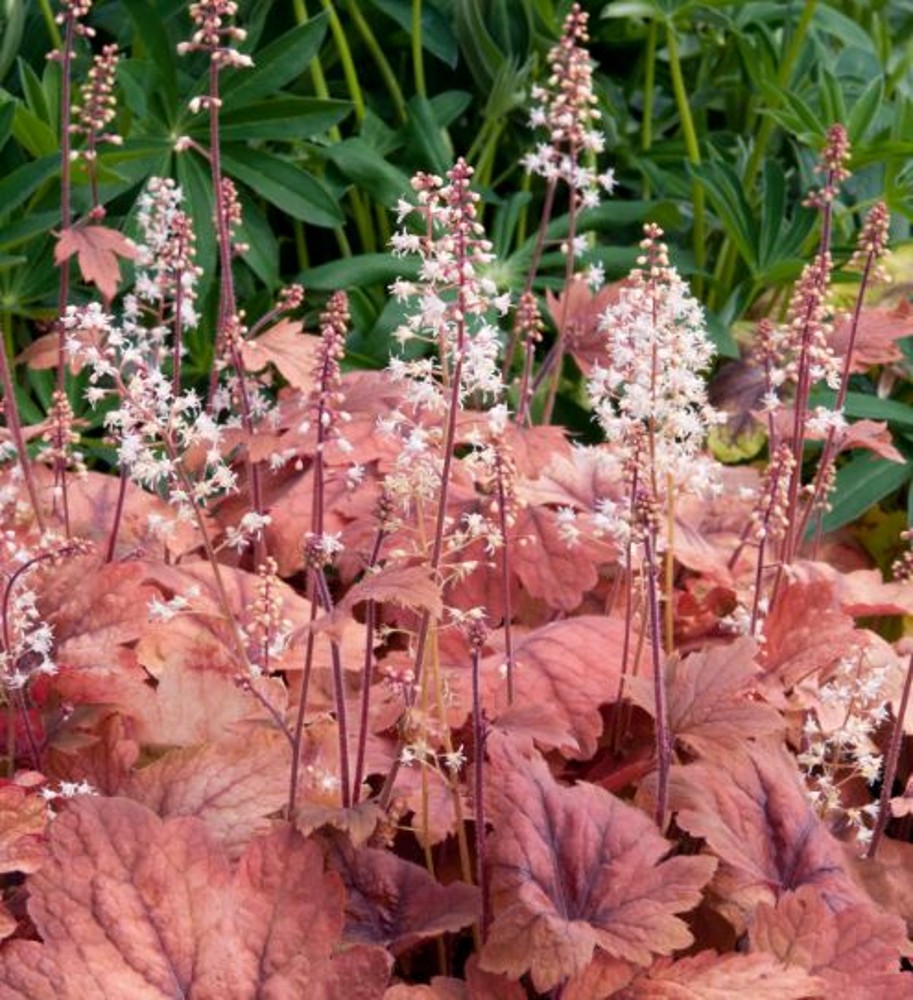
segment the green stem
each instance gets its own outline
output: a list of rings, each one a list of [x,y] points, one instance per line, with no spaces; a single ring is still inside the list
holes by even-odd
[[[62,44],[62,37],[55,19],[55,15],[49,0],[39,0],[39,4],[44,21],[52,43],[52,48],[60,51]]]
[[[674,25],[670,20],[667,24],[667,39],[671,77],[687,155],[690,162],[697,167],[701,161],[699,143],[684,81]],[[693,283],[693,290],[696,297],[701,298],[703,290],[703,270],[706,258],[705,231],[705,200],[703,188],[699,181],[695,180],[692,185],[693,210],[694,214],[693,227],[693,246],[697,271]]]
[[[330,28],[338,53],[349,94],[353,104],[356,121],[360,124],[364,119],[366,111],[365,101],[352,55],[344,29],[331,0],[320,0],[322,7],[328,12]]]
[[[412,52],[416,92],[422,97],[426,97],[426,83],[423,56],[422,33],[422,0],[412,0]]]
[[[655,94],[656,59],[658,28],[658,21],[652,20],[648,30],[644,84],[643,113],[641,129],[641,151],[646,152],[652,148],[652,127],[654,110]],[[645,174],[643,185],[643,199],[650,199],[650,183]]]
[[[393,102],[395,115],[401,124],[407,121],[406,102],[396,77],[385,55],[381,46],[367,21],[362,14],[359,5],[359,0],[346,0],[346,7],[358,32],[373,58],[382,77]],[[329,5],[329,0],[322,0],[325,6]],[[361,113],[363,118],[364,112],[364,106]]]

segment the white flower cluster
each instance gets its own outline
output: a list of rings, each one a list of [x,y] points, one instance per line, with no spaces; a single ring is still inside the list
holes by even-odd
[[[809,782],[811,798],[820,816],[843,817],[855,830],[858,843],[866,845],[873,834],[868,824],[877,815],[877,803],[847,808],[842,799],[841,787],[852,778],[861,778],[869,784],[876,782],[881,774],[882,757],[874,738],[876,732],[888,719],[887,686],[889,666],[873,663],[863,651],[841,659],[831,679],[819,688],[820,710],[807,716],[803,728],[803,751],[796,757]]]
[[[675,268],[669,264],[667,246],[660,241],[662,229],[648,223],[641,246],[644,252],[615,304],[609,307],[601,319],[608,343],[606,362],[595,368],[588,383],[589,396],[606,437],[641,475],[641,486],[661,498],[670,484],[675,490],[704,494],[717,489],[710,461],[703,459],[702,452],[708,429],[725,418],[709,404],[702,372],[709,366],[715,351],[708,336],[702,309]]]
[[[588,15],[576,2],[565,19],[561,40],[550,51],[548,57],[551,73],[544,86],[534,86],[531,93],[535,103],[530,112],[530,126],[546,130],[548,138],[523,157],[522,163],[528,172],[542,177],[552,184],[562,180],[574,194],[581,208],[595,208],[600,202],[602,193],[611,194],[615,184],[614,171],[599,173],[584,161],[604,151],[605,137],[599,126],[601,116],[593,89],[592,74],[593,63],[585,46],[589,39],[587,31]]]

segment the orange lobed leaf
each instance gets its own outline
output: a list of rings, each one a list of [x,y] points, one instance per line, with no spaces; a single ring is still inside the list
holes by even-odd
[[[777,709],[752,697],[751,685],[763,675],[755,661],[756,645],[750,638],[743,637],[730,644],[707,648],[683,659],[672,657],[666,669],[668,724],[673,735],[700,756],[734,747],[744,740],[774,734],[784,729],[783,719]],[[632,699],[651,715],[654,709],[653,685],[637,677],[629,680]]]
[[[120,278],[118,258],[135,259],[138,252],[134,243],[122,234],[105,226],[77,225],[63,230],[58,237],[54,253],[55,263],[60,265],[75,255],[84,280],[97,285],[104,298],[109,301],[114,298]]]
[[[901,956],[909,951],[904,922],[895,916],[877,910],[869,904],[851,906],[836,912],[815,886],[805,886],[785,895],[773,906],[765,904],[759,906],[750,930],[751,950],[773,955],[786,964],[808,971],[823,980],[822,996],[898,999],[910,995],[909,974],[900,973]]]
[[[671,801],[680,826],[694,836],[705,839],[708,849],[722,861],[713,885],[719,895],[721,912],[738,928],[759,902],[774,903],[782,894],[805,885],[815,885],[834,909],[859,903],[865,899],[845,869],[842,848],[817,817],[803,789],[794,759],[779,743],[769,740],[744,744],[741,750],[720,756],[713,764],[699,763],[673,769]]]
[[[291,387],[308,393],[314,385],[314,374],[321,343],[320,337],[303,335],[303,322],[286,318],[281,320],[253,339],[243,341],[240,348],[243,363],[248,370],[256,372],[262,370],[267,364],[272,363]]]
[[[74,802],[51,826],[50,858],[43,871],[29,878],[29,911],[44,943],[13,941],[0,950],[0,995],[6,1000],[84,1000],[87,996],[103,1000],[172,1000],[176,995],[206,1000],[249,1000],[250,996],[380,1000],[388,980],[389,958],[381,949],[362,947],[336,952],[343,923],[343,889],[336,875],[324,874],[321,850],[286,827],[251,844],[235,873],[200,821],[191,817],[163,821],[141,805],[125,799],[86,798]]]
[[[495,831],[488,838],[494,920],[479,962],[483,968],[516,978],[529,971],[537,991],[548,990],[586,969],[598,948],[613,957],[648,966],[655,954],[668,954],[691,943],[692,935],[677,914],[695,907],[717,864],[709,857],[678,857],[663,861],[670,846],[645,814],[593,785],[559,786],[542,758],[527,759],[508,740],[493,733],[487,742],[491,759],[486,790],[488,817]]]
[[[772,956],[764,954],[745,955],[739,954],[718,955],[710,950],[673,961],[660,958],[645,976],[636,980],[621,996],[622,1000],[740,1000],[801,1000],[821,996],[823,981],[810,975],[802,969],[788,966]]]
[[[518,729],[524,708],[535,708],[540,714],[528,731],[545,748],[559,748],[569,756],[584,759],[592,757],[603,729],[600,706],[616,701],[619,688],[624,630],[623,622],[616,619],[593,616],[582,616],[546,625],[515,642],[515,694],[513,708],[508,708],[503,655],[487,657],[482,664],[482,689],[484,704],[493,718],[500,718],[506,714],[505,726]]]
[[[402,954],[423,940],[448,932],[455,932],[475,922],[479,916],[480,894],[476,887],[458,881],[444,886],[431,876],[425,868],[401,858],[390,851],[364,847],[356,850],[340,835],[325,838],[329,869],[339,874],[347,891],[345,939],[352,942],[388,947],[395,955]]]
[[[551,290],[546,290],[546,303],[553,322],[562,334],[567,349],[585,375],[589,376],[596,365],[608,362],[608,334],[601,326],[602,315],[609,306],[618,302],[621,290],[625,285],[625,281],[617,281],[604,286],[594,293],[583,279],[575,278],[556,296]]]
[[[143,804],[162,817],[195,816],[205,823],[210,832],[230,856],[236,857],[252,837],[269,829],[270,821],[266,818],[282,809],[288,794],[288,777],[291,760],[287,740],[275,730],[256,730],[245,740],[225,741],[171,751],[158,760],[133,774],[120,794]]]
[[[0,873],[18,872],[31,873],[38,870],[45,858],[44,836],[48,820],[47,807],[44,799],[34,791],[16,784],[4,784],[0,789]]]
[[[864,371],[872,365],[889,364],[903,357],[895,341],[913,334],[913,309],[905,296],[895,307],[864,307],[861,312],[851,361],[852,371]],[[831,346],[839,357],[844,357],[848,348],[851,329],[851,315],[842,316],[834,325],[828,338]]]

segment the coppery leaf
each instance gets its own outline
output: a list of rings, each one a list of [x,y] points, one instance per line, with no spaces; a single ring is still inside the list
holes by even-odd
[[[742,740],[770,735],[783,729],[784,723],[777,709],[751,697],[750,685],[762,675],[755,661],[756,645],[750,638],[743,637],[730,644],[710,647],[684,658],[671,657],[666,670],[668,723],[671,733],[699,755],[737,745]],[[653,712],[653,685],[634,678],[629,682],[632,699],[649,713]]]
[[[861,312],[851,362],[851,371],[864,371],[872,365],[888,364],[901,358],[901,352],[895,341],[913,334],[913,317],[910,303],[905,296],[896,307],[864,307]],[[845,314],[835,323],[828,339],[832,347],[840,358],[846,355],[851,329],[851,317]]]
[[[480,962],[485,969],[517,977],[529,971],[537,990],[544,991],[585,970],[598,947],[613,957],[648,966],[654,954],[667,954],[692,942],[687,926],[676,914],[696,906],[716,864],[708,857],[663,859],[670,846],[645,814],[593,785],[563,787],[554,780],[542,758],[526,759],[506,739],[492,735],[489,740],[490,762],[487,786],[488,817],[495,831],[488,838],[494,920]]]
[[[615,701],[618,697],[624,629],[623,622],[616,619],[592,616],[582,616],[546,625],[515,643],[515,700],[509,716],[514,719],[517,710],[532,707],[540,713],[543,722],[534,735],[544,748],[559,748],[570,756],[587,759],[594,754],[604,724],[598,707]],[[499,718],[508,708],[503,655],[485,658],[482,671],[484,703],[492,717]]]
[[[386,946],[397,956],[425,939],[460,930],[478,920],[480,895],[476,887],[457,882],[445,886],[436,881],[425,868],[401,858],[388,851],[364,847],[356,850],[341,836],[326,837],[328,867],[340,875],[347,891],[345,939],[351,942]]]
[[[760,904],[750,931],[752,950],[773,955],[785,964],[805,970],[823,979],[822,995],[840,997],[900,998],[909,995],[909,975],[900,972],[901,956],[909,949],[903,920],[878,910],[868,904],[851,906],[835,911],[815,886],[804,886],[783,896],[775,906]]]
[[[288,795],[288,777],[291,759],[288,743],[279,732],[271,730],[257,730],[244,740],[226,741],[171,751],[155,762],[133,774],[122,794],[143,804],[162,817],[195,816],[204,822],[209,830],[230,856],[237,856],[252,837],[269,829],[268,817],[280,810]]]
[[[271,362],[293,388],[309,392],[314,384],[314,373],[321,342],[320,337],[303,335],[303,323],[297,320],[283,319],[252,339],[243,341],[240,350],[245,367],[250,371],[259,371]]]
[[[0,789],[0,873],[18,872],[29,873],[37,871],[46,857],[44,835],[48,820],[47,807],[44,799],[36,792],[16,784],[4,784]]]
[[[714,764],[699,763],[673,769],[672,806],[678,810],[677,823],[694,836],[703,838],[722,863],[714,881],[722,912],[736,927],[761,902],[774,903],[782,893],[807,885],[815,885],[834,908],[856,904],[865,898],[845,870],[841,847],[818,819],[801,785],[795,761],[779,743],[770,740],[745,744],[740,751],[721,756]]]
[[[343,890],[337,876],[323,873],[321,850],[287,828],[252,843],[235,874],[199,819],[185,818],[163,821],[142,806],[129,800],[85,798],[72,804],[52,825],[49,861],[41,872],[29,878],[29,910],[44,943],[12,941],[0,951],[0,997],[34,1000],[125,1000],[172,1000],[176,995],[211,1000],[249,1000],[250,996],[279,997],[309,996],[317,1000],[381,998],[387,980],[388,958],[381,950],[361,947],[333,955],[343,924]]]
[[[97,285],[104,298],[109,301],[114,298],[120,278],[118,258],[136,259],[138,251],[134,243],[122,234],[105,226],[87,225],[77,225],[64,230],[59,235],[54,252],[55,263],[60,265],[75,254],[84,280]]]
[[[803,1000],[820,995],[825,983],[802,969],[791,967],[767,954],[744,955],[738,954],[718,955],[710,950],[695,955],[681,958],[673,962],[667,959],[659,959],[647,975],[637,980],[621,994],[622,1000]]]

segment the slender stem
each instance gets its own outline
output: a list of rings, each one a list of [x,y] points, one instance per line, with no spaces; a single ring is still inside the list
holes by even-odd
[[[347,714],[345,695],[345,684],[339,643],[331,638],[330,645],[338,740],[341,791],[343,808],[348,809],[352,804],[349,758]],[[329,614],[333,609],[333,603],[323,570],[318,568],[313,571],[319,597],[324,608]]]
[[[336,45],[341,65],[350,97],[353,103],[353,109],[356,121],[359,125],[364,119],[366,112],[365,100],[360,84],[355,64],[345,31],[338,14],[331,0],[320,0],[322,7],[328,12],[330,28]]]
[[[485,727],[482,710],[480,688],[480,672],[481,650],[477,645],[472,650],[472,697],[473,701],[474,787],[473,795],[475,815],[476,879],[481,891],[481,935],[483,942],[487,935],[491,916],[489,886],[487,876],[484,800],[484,761]]]
[[[697,167],[701,162],[700,147],[684,80],[674,23],[670,20],[667,25],[667,41],[672,82],[686,150],[690,162]],[[700,298],[703,291],[703,271],[706,259],[705,212],[705,197],[703,188],[699,180],[693,180],[692,187],[693,211],[693,247],[697,272],[694,277],[693,288],[695,296]]]
[[[404,124],[407,120],[406,102],[396,76],[391,67],[381,46],[367,21],[361,13],[360,0],[346,0],[346,7],[358,32],[373,58],[389,93],[393,103],[394,113],[400,124]]]
[[[126,495],[128,477],[126,469],[121,468],[120,472],[118,492],[114,517],[110,533],[105,559],[106,563],[113,562],[116,550],[117,540],[122,519]]]
[[[39,504],[38,496],[19,416],[11,370],[4,343],[0,347],[0,375],[4,396],[4,409],[6,424],[13,442],[29,498],[39,530],[44,533],[46,526],[42,510]],[[8,313],[4,313],[4,321],[8,318]]]
[[[658,34],[658,23],[655,19],[650,22],[648,30],[645,63],[643,102],[643,114],[641,126],[641,151],[648,152],[652,146],[653,123],[655,96],[656,58]],[[643,185],[643,197],[646,201],[650,196],[650,183],[648,178],[645,174]]]
[[[872,837],[868,848],[867,857],[871,859],[875,857],[890,817],[890,802],[894,781],[896,777],[901,747],[904,735],[903,726],[913,685],[913,654],[907,664],[908,665],[902,693],[896,716],[889,747],[885,760],[885,765],[879,802],[879,811]]]
[[[296,809],[301,750],[313,662],[316,637],[312,627],[317,615],[316,586],[312,574],[308,573],[308,597],[310,604],[310,617],[304,656],[301,685],[293,730],[292,747],[292,763],[286,814],[288,820],[293,820]]]
[[[369,718],[371,684],[374,658],[373,654],[374,636],[376,621],[376,602],[372,599],[367,602],[365,617],[365,645],[359,723],[359,733],[353,790],[353,803],[358,804],[364,774]],[[367,573],[377,565],[385,535],[385,531],[382,525],[378,530],[366,568]]]
[[[502,571],[501,576],[507,688],[508,704],[512,705],[514,698],[515,659],[513,642],[512,609],[510,578],[509,544],[507,514],[507,504],[504,477],[504,466],[502,451],[497,448],[495,460],[499,526],[501,541]]]
[[[648,524],[644,534],[644,580],[647,592],[650,623],[650,640],[654,678],[654,701],[657,761],[658,765],[657,796],[655,818],[660,830],[664,830],[668,796],[668,789],[672,747],[668,726],[663,660],[662,629],[658,590],[659,567],[656,562],[654,528]]]
[[[412,0],[412,52],[416,92],[422,97],[426,96],[426,87],[422,39],[422,0]]]

